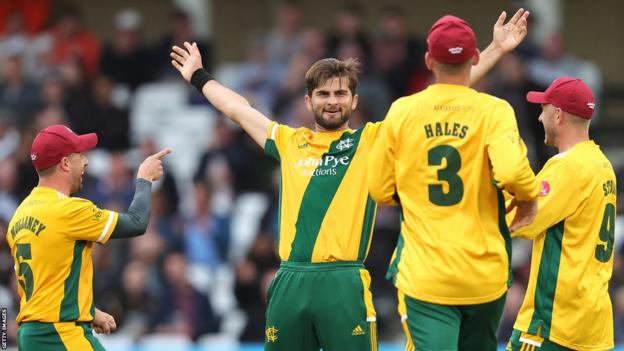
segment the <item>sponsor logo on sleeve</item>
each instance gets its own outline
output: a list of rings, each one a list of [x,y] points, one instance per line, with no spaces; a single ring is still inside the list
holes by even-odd
[[[540,194],[538,194],[542,197],[544,197],[548,195],[550,191],[550,185],[548,181],[542,181],[541,184],[540,190]]]

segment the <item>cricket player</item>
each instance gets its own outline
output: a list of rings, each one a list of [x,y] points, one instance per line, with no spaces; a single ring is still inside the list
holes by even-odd
[[[95,206],[91,201],[70,196],[82,188],[82,177],[88,164],[85,152],[95,147],[98,139],[96,134],[77,135],[64,125],[53,125],[42,130],[36,135],[31,148],[31,159],[39,177],[39,183],[18,207],[8,226],[6,238],[15,262],[15,273],[19,284],[20,308],[16,321],[18,325],[18,347],[20,351],[65,350],[70,351],[105,350],[93,335],[92,330],[108,333],[116,328],[114,320],[111,316],[95,308],[93,293],[93,270],[91,254],[94,243],[104,244],[111,238],[127,238],[143,234],[147,227],[151,202],[151,183],[163,175],[162,158],[171,151],[164,150],[147,158],[138,169],[135,195],[127,213],[118,213]]]
[[[541,104],[543,109],[539,119],[545,129],[545,144],[557,148],[558,154],[549,159],[537,176],[541,184],[541,189],[538,199],[539,210],[533,223],[522,228],[510,227],[513,236],[533,240],[530,276],[524,302],[519,312],[507,349],[516,351],[605,350],[614,348],[614,331],[612,309],[608,288],[613,268],[614,229],[616,212],[616,178],[612,165],[600,149],[589,137],[589,126],[595,107],[594,96],[589,87],[579,78],[563,77],[555,80],[544,92],[528,92],[528,102]],[[508,210],[516,207],[513,200]]]
[[[268,291],[268,299],[265,350],[276,351],[341,351],[377,349],[376,320],[370,289],[370,276],[363,263],[368,253],[377,205],[368,193],[366,162],[381,123],[368,123],[357,131],[349,128],[349,116],[358,104],[357,86],[358,82],[357,61],[351,60],[322,59],[312,65],[305,77],[307,91],[304,102],[315,118],[315,130],[288,127],[274,122],[250,106],[244,97],[218,83],[201,65],[201,57],[196,44],[185,43],[185,49],[173,46],[172,63],[186,80],[192,83],[221,112],[239,125],[271,156],[281,163],[280,220],[279,254],[282,264]],[[474,82],[483,76],[503,54],[515,48],[525,35],[528,12],[521,10],[506,25],[504,12],[495,25],[493,42],[486,50],[486,58],[473,75]]]
[[[476,36],[467,22],[455,16],[444,16],[432,25],[427,38],[428,48],[425,58],[426,66],[435,74],[436,82],[423,91],[397,100],[392,105],[384,121],[377,140],[368,158],[368,172],[371,197],[380,204],[401,204],[402,217],[401,234],[388,272],[398,289],[399,311],[407,338],[406,350],[446,351],[451,350],[497,350],[496,334],[510,280],[510,238],[505,219],[505,209],[501,188],[514,193],[522,209],[515,221],[523,225],[530,222],[535,214],[539,186],[527,160],[525,147],[519,135],[513,109],[506,101],[468,88],[471,68],[479,62],[480,54],[476,47]]]

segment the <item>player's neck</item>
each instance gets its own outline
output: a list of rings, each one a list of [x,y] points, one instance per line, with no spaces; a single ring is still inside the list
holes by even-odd
[[[332,132],[337,132],[342,131],[350,129],[349,128],[348,122],[345,122],[344,124],[336,128],[332,129],[328,129],[323,127],[317,123],[315,123],[315,132],[325,132],[323,133]]]
[[[53,189],[67,196],[71,195],[70,194],[70,187],[65,180],[63,181],[54,176],[50,176],[46,177],[39,177],[38,187],[45,187]]]
[[[470,72],[468,71],[466,75],[466,73],[455,75],[451,75],[440,72],[435,72],[435,84],[442,84],[459,85],[468,87],[470,80]]]
[[[587,131],[579,131],[565,136],[559,137],[557,148],[560,153],[565,152],[573,148],[576,144],[590,140],[589,136]]]

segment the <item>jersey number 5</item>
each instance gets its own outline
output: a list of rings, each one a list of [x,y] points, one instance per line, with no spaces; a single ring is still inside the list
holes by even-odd
[[[17,244],[16,257],[16,262],[19,262],[18,273],[18,281],[25,293],[26,299],[28,301],[32,295],[34,282],[33,273],[31,268],[29,264],[24,260],[28,260],[32,259],[31,252],[31,244]]]
[[[441,166],[444,158],[446,161],[446,167],[437,170],[437,174],[438,180],[445,181],[448,185],[448,192],[444,192],[443,185],[439,184],[430,184],[428,187],[429,198],[430,202],[439,206],[451,206],[456,204],[462,200],[464,191],[462,179],[457,174],[461,166],[461,156],[457,149],[449,145],[439,145],[428,150],[428,166]]]
[[[615,206],[609,202],[606,206],[600,230],[599,237],[601,242],[596,246],[595,253],[595,258],[599,261],[604,263],[608,262],[611,258],[613,252],[615,219]]]

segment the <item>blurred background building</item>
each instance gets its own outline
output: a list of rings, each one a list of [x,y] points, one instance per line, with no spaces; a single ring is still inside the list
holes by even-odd
[[[474,88],[507,99],[515,109],[520,130],[528,148],[532,167],[536,172],[555,151],[543,145],[543,129],[537,119],[541,109],[525,102],[526,91],[545,88],[557,75],[581,76],[593,89],[597,98],[597,117],[592,121],[591,134],[611,159],[622,185],[624,170],[624,29],[624,1],[606,0],[600,2],[552,0],[508,1],[486,0],[394,1],[162,0],[0,0],[0,226],[4,230],[16,207],[38,181],[28,153],[36,131],[50,124],[66,123],[79,133],[98,132],[100,147],[89,154],[90,164],[82,195],[107,208],[125,211],[132,197],[134,173],[142,158],[166,146],[175,150],[166,161],[167,176],[155,184],[151,222],[147,234],[129,241],[112,241],[94,250],[96,305],[116,317],[119,331],[101,339],[108,350],[186,350],[195,344],[201,349],[253,350],[264,340],[264,314],[266,290],[280,262],[276,254],[279,179],[278,166],[243,132],[213,109],[170,65],[170,46],[196,40],[202,52],[205,67],[226,85],[243,94],[257,109],[283,124],[312,127],[313,120],[303,104],[305,71],[316,59],[331,56],[339,58],[356,57],[364,64],[359,88],[360,103],[352,118],[352,129],[370,121],[381,121],[393,99],[422,90],[432,79],[424,66],[425,38],[431,23],[449,12],[467,19],[474,27],[482,49],[490,42],[492,26],[502,9],[512,14],[519,6],[531,10],[529,37],[517,50],[507,56]],[[397,313],[394,287],[383,277],[398,236],[398,218],[395,208],[379,208],[370,256],[366,263],[372,274],[380,340],[387,343],[386,349],[400,350],[404,338]],[[530,242],[514,241],[513,265],[516,280],[509,292],[499,335],[501,343],[506,341],[523,298],[529,271]],[[19,306],[11,256],[4,239],[0,241],[0,306],[9,309],[9,345],[15,345],[15,316]],[[617,343],[624,343],[624,269],[622,240],[624,216],[616,220],[615,267],[611,284]],[[618,212],[622,214],[624,198],[620,184]]]

